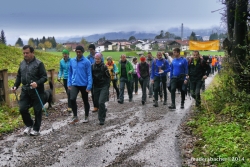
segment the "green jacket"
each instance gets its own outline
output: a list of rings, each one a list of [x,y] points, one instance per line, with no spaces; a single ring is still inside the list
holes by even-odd
[[[126,62],[127,60],[126,65],[126,69],[128,81],[132,80],[132,75],[134,71],[134,69],[131,63],[131,61],[130,63],[127,59]],[[120,74],[121,70],[121,61],[119,61],[118,66],[118,72],[116,73]]]

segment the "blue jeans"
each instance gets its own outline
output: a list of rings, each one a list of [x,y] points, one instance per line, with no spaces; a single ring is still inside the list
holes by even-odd
[[[133,97],[131,89],[131,82],[127,80],[129,79],[122,77],[120,79],[120,91],[119,98],[122,103],[124,100],[124,94],[125,84],[126,84],[129,97],[129,99],[132,99]]]

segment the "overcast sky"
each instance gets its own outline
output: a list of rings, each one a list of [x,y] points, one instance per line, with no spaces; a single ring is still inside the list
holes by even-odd
[[[29,37],[40,38],[43,36],[67,37],[76,36],[83,36],[114,31],[131,31],[158,32],[173,27],[180,27],[181,23],[185,26],[193,29],[204,28],[209,28],[213,26],[219,26],[221,16],[219,12],[212,13],[210,12],[221,8],[224,6],[217,0],[96,0],[92,1],[80,0],[24,0],[20,1],[14,0],[4,0],[0,6],[0,30],[4,30],[8,44],[14,44],[19,36],[26,41]]]

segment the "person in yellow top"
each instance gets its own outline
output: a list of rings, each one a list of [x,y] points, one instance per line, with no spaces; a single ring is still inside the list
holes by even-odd
[[[109,71],[111,77],[111,81],[113,86],[116,91],[117,97],[118,100],[119,98],[119,90],[117,86],[117,83],[118,79],[116,73],[117,75],[118,70],[116,65],[112,59],[113,58],[109,56],[108,58],[107,56],[107,61],[106,66],[108,67],[108,71]]]

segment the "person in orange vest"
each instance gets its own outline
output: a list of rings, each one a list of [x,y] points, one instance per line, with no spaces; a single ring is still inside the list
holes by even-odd
[[[212,73],[213,75],[215,71],[215,67],[217,60],[214,55],[212,58]]]
[[[108,70],[110,74],[113,87],[115,90],[117,95],[117,99],[119,99],[119,88],[117,86],[117,82],[118,80],[117,75],[118,69],[116,65],[112,59],[113,58],[109,56],[108,58],[107,56],[107,61],[106,65],[108,68]]]

